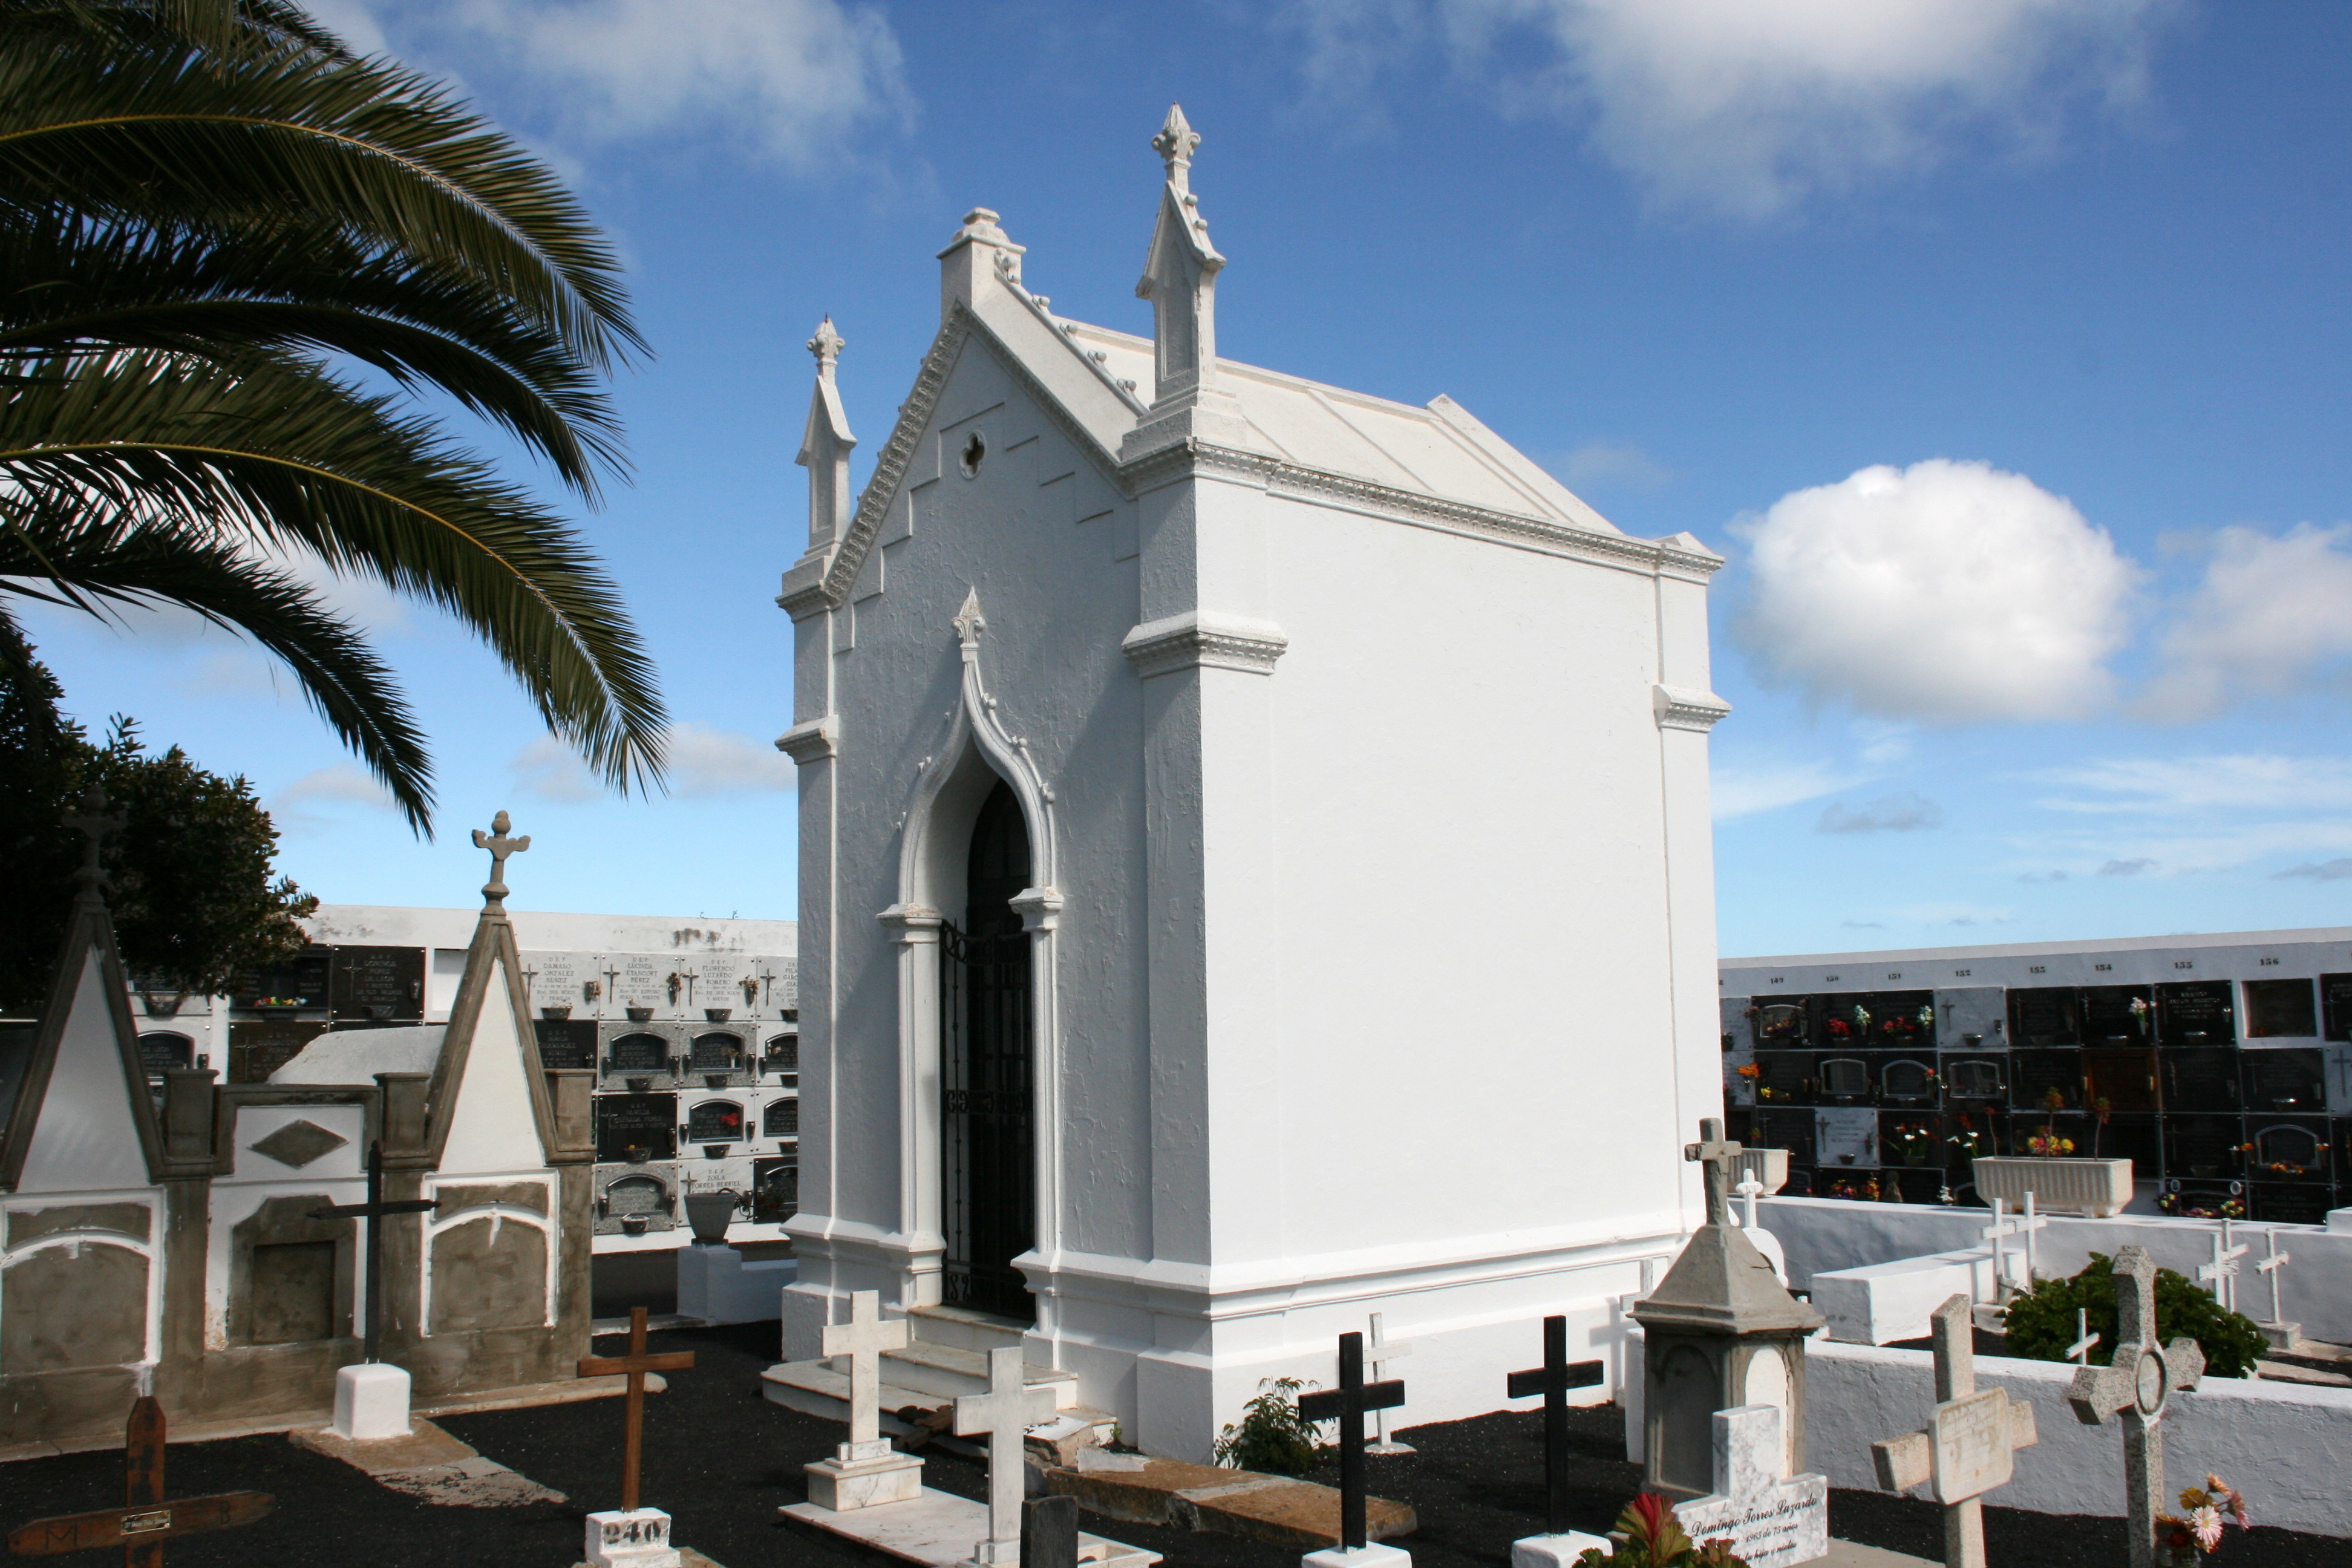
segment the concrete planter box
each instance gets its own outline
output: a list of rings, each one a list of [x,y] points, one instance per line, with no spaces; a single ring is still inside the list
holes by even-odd
[[[1787,1184],[1790,1152],[1786,1149],[1749,1147],[1737,1157],[1738,1174],[1733,1184],[1737,1186],[1738,1179],[1752,1175],[1763,1187],[1767,1194],[1779,1193]]]
[[[2131,1160],[2022,1156],[1976,1157],[1972,1162],[1977,1194],[1988,1203],[1999,1197],[2008,1207],[2020,1208],[2028,1191],[2034,1194],[2037,1213],[2077,1213],[2095,1217],[2106,1217],[2121,1213],[2133,1195],[2133,1165]]]

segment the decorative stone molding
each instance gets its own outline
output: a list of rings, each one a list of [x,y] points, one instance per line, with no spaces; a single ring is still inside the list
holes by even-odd
[[[774,746],[799,765],[804,766],[836,756],[839,749],[839,724],[837,715],[826,715],[792,727],[774,742]]]
[[[1059,913],[1064,906],[1064,897],[1057,889],[1050,887],[1034,887],[1024,889],[1009,900],[1009,906],[1022,916],[1024,931],[1052,931],[1057,928]]]
[[[1136,626],[1122,639],[1122,651],[1145,679],[1185,668],[1213,668],[1269,676],[1287,647],[1287,636],[1274,623],[1198,611],[1191,611]]]
[[[1729,703],[1710,692],[1694,689],[1654,685],[1654,710],[1660,728],[1706,733],[1732,710]]]
[[[944,918],[939,910],[924,905],[899,903],[878,912],[876,918],[882,926],[897,932],[897,940],[903,943],[936,941]]]

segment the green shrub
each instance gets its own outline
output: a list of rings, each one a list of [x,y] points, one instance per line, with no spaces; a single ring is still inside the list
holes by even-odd
[[[2024,1358],[2063,1362],[2077,1335],[2077,1310],[2086,1311],[2089,1329],[2102,1336],[2088,1356],[2093,1364],[2111,1364],[2117,1335],[2114,1259],[2095,1252],[2085,1268],[2071,1279],[2044,1279],[2013,1300],[2006,1311],[2005,1323],[2011,1354]],[[2259,1330],[2248,1317],[2223,1309],[2212,1294],[2177,1272],[2159,1268],[2156,1282],[2157,1335],[2161,1343],[2181,1336],[2195,1339],[2205,1352],[2208,1373],[2223,1376],[2246,1376],[2266,1345]]]
[[[1639,1493],[1619,1515],[1614,1530],[1625,1538],[1606,1554],[1597,1548],[1588,1548],[1578,1557],[1576,1568],[1747,1568],[1746,1561],[1732,1554],[1727,1538],[1694,1544],[1678,1523],[1666,1499],[1657,1493]]]
[[[1294,1398],[1300,1389],[1315,1386],[1292,1376],[1261,1381],[1259,1394],[1245,1404],[1242,1422],[1225,1426],[1213,1448],[1217,1464],[1261,1473],[1297,1476],[1313,1469],[1330,1447],[1318,1442],[1316,1425],[1300,1419]]]

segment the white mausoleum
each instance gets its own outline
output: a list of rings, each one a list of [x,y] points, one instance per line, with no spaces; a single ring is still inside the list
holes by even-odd
[[[1706,734],[1727,708],[1710,693],[1705,585],[1721,561],[1691,536],[1631,539],[1446,396],[1412,407],[1220,358],[1213,319],[1220,256],[1188,182],[1196,137],[1175,110],[1154,144],[1167,165],[1139,292],[1152,306],[1150,338],[1060,319],[1024,281],[1024,249],[979,208],[943,250],[940,329],[863,493],[853,494],[831,322],[811,342],[819,368],[801,460],[811,469],[810,541],[780,596],[796,628],[794,726],[778,743],[801,764],[802,1210],[790,1226],[803,1265],[784,1307],[787,1355],[806,1358],[859,1288],[919,1318],[939,1303],[1025,1321],[1028,1361],[1062,1370],[1147,1451],[1197,1458],[1267,1375],[1332,1379],[1335,1338],[1381,1311],[1388,1339],[1412,1341],[1402,1425],[1503,1406],[1505,1372],[1540,1359],[1539,1316],[1559,1311],[1619,1376],[1620,1305],[1705,1217],[1697,1171],[1680,1158],[1702,1115],[1721,1114]]]

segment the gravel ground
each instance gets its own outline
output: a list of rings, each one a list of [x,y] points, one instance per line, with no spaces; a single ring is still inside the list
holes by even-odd
[[[579,1558],[584,1512],[617,1505],[622,1403],[601,1401],[451,1418],[441,1425],[484,1454],[571,1498],[570,1504],[489,1510],[436,1507],[389,1490],[353,1468],[272,1436],[172,1447],[167,1473],[173,1496],[253,1488],[277,1496],[278,1513],[248,1529],[172,1543],[167,1561],[184,1568],[562,1568]],[[730,1568],[875,1568],[879,1560],[775,1519],[778,1505],[801,1500],[800,1465],[829,1452],[841,1428],[764,1403],[756,1375],[775,1355],[773,1325],[654,1334],[655,1349],[695,1351],[699,1363],[647,1403],[644,1500],[676,1516],[676,1538]],[[1507,1568],[1510,1541],[1541,1528],[1540,1416],[1515,1412],[1403,1431],[1418,1453],[1369,1459],[1375,1491],[1414,1506],[1420,1531],[1402,1541],[1420,1568]],[[2000,1568],[2114,1568],[2126,1561],[2120,1520],[2037,1514],[1988,1508],[1988,1558]],[[0,1520],[12,1526],[36,1517],[120,1505],[120,1454],[96,1453],[0,1465]],[[1619,1413],[1608,1407],[1576,1414],[1575,1525],[1602,1531],[1638,1483],[1638,1470],[1622,1460]],[[1940,1557],[1940,1510],[1918,1500],[1840,1490],[1832,1494],[1832,1531],[1843,1538],[1932,1559]],[[1297,1553],[1231,1538],[1157,1529],[1087,1515],[1086,1530],[1163,1553],[1171,1568],[1296,1568]],[[2230,1534],[2214,1568],[2352,1568],[2352,1542],[2261,1528]],[[927,1484],[973,1498],[984,1495],[984,1470],[976,1461],[932,1450]]]

